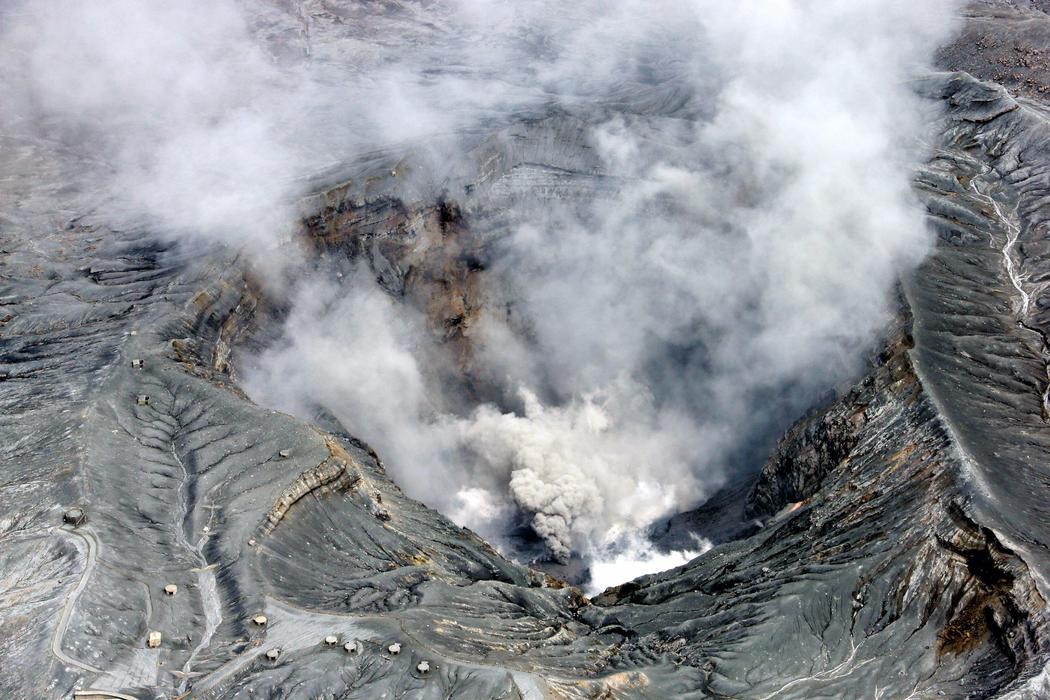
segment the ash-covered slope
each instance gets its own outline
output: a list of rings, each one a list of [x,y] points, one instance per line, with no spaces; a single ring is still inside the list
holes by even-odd
[[[24,178],[2,213],[2,470],[0,493],[0,696],[60,698],[95,688],[98,697],[460,697],[464,698],[719,697],[1037,697],[1046,693],[1047,631],[1047,359],[1043,261],[1050,197],[1047,108],[962,72],[924,77],[920,90],[945,106],[932,159],[914,181],[938,235],[935,251],[902,285],[900,310],[864,379],[787,431],[759,475],[715,498],[704,517],[674,518],[667,539],[717,523],[721,544],[684,567],[612,588],[592,601],[552,578],[505,559],[477,536],[402,494],[375,452],[328,420],[315,425],[253,404],[237,385],[237,347],[268,340],[285,301],[268,294],[238,254],[213,245],[205,253],[63,210],[62,193]],[[470,345],[462,337],[477,304],[487,236],[498,237],[508,209],[542,211],[547,201],[614,197],[620,183],[594,170],[578,117],[555,112],[478,134],[471,152],[476,167],[446,186],[442,201],[403,176],[404,153],[378,153],[346,167],[346,182],[304,202],[304,235],[325,257],[366,261],[387,288],[422,307],[433,327],[444,330],[470,391],[485,392],[487,378],[471,375]],[[682,102],[654,90],[627,106],[642,113],[675,112]],[[23,158],[46,163],[45,154],[17,141]],[[87,522],[63,524],[63,512],[82,507]]]

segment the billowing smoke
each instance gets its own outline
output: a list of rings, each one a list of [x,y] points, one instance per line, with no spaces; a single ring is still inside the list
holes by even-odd
[[[408,144],[418,154],[417,176],[435,197],[451,174],[476,168],[456,134],[559,113],[579,124],[592,159],[586,173],[600,183],[592,194],[507,210],[488,243],[484,311],[466,335],[491,400],[465,408],[433,367],[442,350],[418,311],[380,289],[361,266],[336,279],[326,268],[295,285],[283,339],[247,364],[246,388],[258,401],[313,417],[320,407],[376,448],[407,492],[497,540],[521,516],[559,559],[576,552],[597,560],[595,572],[678,563],[638,553],[638,533],[654,520],[695,504],[740,469],[755,468],[771,437],[822,393],[852,374],[892,309],[889,296],[899,272],[919,262],[930,242],[908,184],[927,112],[907,84],[954,27],[955,0],[857,0],[647,1],[460,0],[439,5],[403,1],[381,17],[370,3],[303,4],[297,14],[263,3],[147,4],[123,0],[31,2],[4,14],[2,77],[9,96],[0,114],[8,131],[42,130],[78,153],[79,183],[102,211],[179,237],[202,237],[248,248],[263,266],[302,265],[284,242],[295,228],[290,202],[310,188],[311,178],[368,151]]]
[[[479,408],[467,433],[469,446],[494,470],[510,463],[509,490],[514,502],[534,514],[533,525],[558,555],[599,545],[613,532],[635,529],[672,509],[695,503],[723,481],[727,473],[759,458],[774,431],[835,382],[851,375],[891,308],[888,297],[897,274],[923,257],[929,239],[909,189],[909,166],[924,117],[906,82],[945,25],[942,5],[917,8],[894,2],[778,2],[735,5],[694,2],[684,23],[700,40],[693,46],[669,26],[640,25],[640,37],[628,21],[640,8],[609,15],[622,36],[614,45],[658,53],[635,58],[663,65],[672,59],[647,42],[668,36],[674,51],[696,48],[676,77],[695,100],[699,118],[685,127],[635,116],[612,118],[593,127],[593,140],[605,173],[622,178],[616,194],[581,208],[554,207],[522,223],[504,246],[493,274],[506,284],[506,297],[524,320],[517,333],[482,325],[478,335],[489,360],[521,387],[522,409],[496,417],[494,409]],[[598,66],[602,60],[615,31],[599,31]],[[589,48],[570,42],[582,56]]]
[[[456,47],[439,42],[410,51],[369,49],[360,43],[375,27],[364,22],[347,24],[347,36],[336,36],[324,57],[324,46],[311,48],[306,16],[288,8],[284,2],[213,0],[155,3],[132,0],[17,0],[0,5],[0,123],[8,140],[27,135],[55,149],[36,157],[55,159],[65,166],[63,185],[82,198],[81,206],[113,226],[139,226],[153,234],[187,240],[212,240],[239,246],[268,268],[299,259],[294,246],[276,250],[299,228],[294,201],[316,187],[315,180],[368,151],[463,127],[500,103],[500,92],[452,76],[438,84],[423,74]],[[368,16],[368,5],[346,0],[346,11]],[[405,30],[399,41],[421,42]]]
[[[85,207],[96,203],[90,198],[105,198],[104,215],[119,226],[142,220],[154,231],[176,235],[212,237],[237,243],[267,243],[290,230],[288,187],[295,144],[281,137],[282,124],[294,115],[279,93],[303,91],[292,74],[284,74],[249,36],[241,14],[233,3],[143,3],[126,0],[101,0],[97,2],[25,2],[6,9],[2,26],[2,74],[5,97],[0,113],[7,134],[31,133],[57,142],[77,156],[79,169],[68,174],[85,194]]]

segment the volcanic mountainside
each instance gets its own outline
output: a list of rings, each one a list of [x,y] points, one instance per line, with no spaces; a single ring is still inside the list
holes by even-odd
[[[930,159],[913,181],[937,236],[935,251],[899,285],[899,312],[861,380],[789,429],[760,472],[726,488],[696,511],[672,517],[653,537],[670,547],[702,534],[717,546],[683,567],[625,583],[595,597],[501,556],[481,538],[402,494],[374,450],[333,424],[312,424],[256,405],[238,388],[237,353],[272,336],[284,302],[267,296],[236,252],[217,246],[205,255],[73,212],[44,184],[7,179],[1,215],[0,420],[0,698],[46,698],[96,688],[98,697],[610,698],[1049,697],[1050,491],[1050,283],[1050,67],[1050,15],[1029,3],[971,5],[961,37],[939,53],[941,72],[921,78],[916,89],[944,108]],[[423,310],[434,332],[443,334],[472,387],[470,347],[464,332],[483,303],[486,241],[500,234],[506,210],[542,209],[544,201],[614,197],[618,184],[595,169],[583,114],[538,111],[475,135],[469,158],[476,166],[429,200],[401,185],[413,153],[376,152],[321,180],[303,206],[302,237],[318,257],[364,260],[388,290]],[[653,125],[674,117],[680,102],[652,87],[614,107],[645,116]],[[29,160],[45,164],[48,144],[11,141],[2,167],[10,173]],[[85,523],[62,522],[71,506],[83,507]],[[162,633],[159,650],[146,645],[150,631]]]

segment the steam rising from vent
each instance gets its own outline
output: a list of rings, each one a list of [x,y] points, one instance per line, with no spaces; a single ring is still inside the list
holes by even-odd
[[[441,349],[417,312],[378,289],[371,270],[350,270],[339,285],[313,276],[296,283],[283,339],[251,362],[246,387],[258,401],[311,416],[321,407],[379,450],[405,490],[498,541],[521,513],[556,558],[580,552],[598,563],[667,563],[637,552],[637,533],[662,516],[692,506],[743,465],[753,468],[771,436],[837,381],[849,377],[890,311],[889,297],[898,274],[921,260],[930,242],[908,185],[926,115],[907,84],[953,27],[955,0],[831,0],[580,2],[465,0],[427,9],[430,26],[405,20],[394,51],[368,34],[368,4],[346,3],[347,22],[306,32],[275,4],[256,26],[246,26],[232,1],[166,6],[118,0],[89,3],[32,2],[6,14],[0,68],[9,96],[0,114],[8,131],[43,129],[77,153],[78,182],[102,210],[177,236],[210,238],[246,247],[263,266],[295,265],[293,252],[276,246],[292,231],[291,203],[319,172],[381,146],[410,145],[417,155],[415,194],[435,197],[457,174],[478,169],[457,134],[530,118],[572,115],[593,160],[576,175],[594,179],[593,196],[507,204],[501,233],[490,236],[484,314],[468,332],[477,372],[493,387],[492,400],[465,408],[434,366]],[[421,8],[406,1],[397,10],[410,17]],[[305,21],[324,21],[307,2]],[[636,556],[609,549],[618,541]]]
[[[524,415],[500,412],[492,406],[481,406],[468,421],[458,422],[459,438],[492,470],[506,468],[509,491],[516,504],[531,514],[533,530],[545,540],[556,557],[567,558],[574,550],[602,540],[612,524],[632,529],[641,529],[682,502],[694,488],[687,466],[690,454],[674,454],[681,441],[670,426],[646,422],[651,413],[638,413],[639,422],[615,413],[594,394],[580,397],[561,407],[545,407],[529,389],[520,389]],[[683,424],[676,427],[686,430],[693,426]]]
[[[686,551],[678,550],[664,553],[653,550],[650,543],[636,533],[632,533],[610,548],[595,553],[590,565],[590,578],[587,588],[587,595],[595,596],[607,589],[647,574],[666,570],[687,564],[692,559],[712,548],[711,542],[696,538],[696,550]]]

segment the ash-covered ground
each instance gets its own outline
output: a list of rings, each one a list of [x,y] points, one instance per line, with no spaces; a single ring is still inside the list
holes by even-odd
[[[1036,0],[741,3],[599,2],[218,2],[164,7],[103,0],[97,3],[23,2],[0,11],[0,322],[0,696],[7,698],[1050,698],[1049,559],[1050,369],[1047,236],[1050,219],[1050,7]]]

